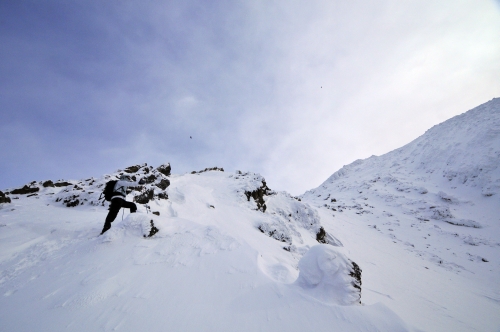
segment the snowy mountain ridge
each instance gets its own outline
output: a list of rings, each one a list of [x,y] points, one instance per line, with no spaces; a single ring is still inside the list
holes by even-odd
[[[491,101],[433,127],[424,134],[407,145],[379,157],[373,156],[365,160],[358,160],[334,173],[325,183],[330,183],[353,172],[357,172],[364,168],[377,168],[395,176],[399,174],[407,175],[418,171],[421,181],[439,181],[441,176],[455,183],[473,187],[479,187],[484,195],[492,195],[500,192],[500,152],[497,148],[500,144],[500,98],[496,98]]]
[[[410,311],[419,308],[431,317],[436,314],[460,317],[464,324],[453,327],[459,330],[494,330],[500,326],[500,321],[496,317],[500,317],[500,288],[499,283],[500,271],[500,98],[496,98],[467,112],[435,126],[409,144],[379,157],[373,156],[364,160],[358,160],[336,172],[320,186],[305,193],[301,198],[319,211],[322,221],[330,217],[335,221],[326,224],[326,230],[335,234],[349,249],[353,243],[360,242],[376,251],[381,246],[379,255],[401,255],[405,264],[409,264],[410,258],[416,259],[412,264],[423,268],[421,276],[428,283],[437,283],[438,278],[449,278],[442,283],[459,283],[468,290],[462,295],[461,305],[457,305],[457,297],[433,288],[433,293],[425,294],[426,288],[413,295],[415,302],[405,310],[400,309],[403,304],[390,306],[407,321],[418,320]],[[387,285],[384,294],[396,294],[404,290]],[[410,280],[421,273],[419,268],[406,277]],[[366,262],[354,255],[353,259],[366,267]],[[419,301],[433,301],[433,309],[425,308],[429,305]],[[383,297],[372,294],[374,298],[388,304]],[[426,327],[430,330],[437,330],[435,324]],[[448,321],[440,330],[455,323]],[[349,241],[344,237],[343,232],[348,232]],[[432,278],[428,270],[436,270]],[[482,328],[479,322],[478,316],[482,317]],[[393,243],[389,249],[384,246]],[[394,284],[400,281],[392,278]]]
[[[405,146],[379,157],[373,156],[365,160],[358,160],[336,172],[318,188],[304,194],[305,199],[312,199],[320,191],[348,192],[357,191],[354,197],[369,193],[383,199],[391,205],[390,201],[397,199],[398,203],[403,205],[407,214],[413,214],[420,220],[443,220],[452,224],[479,228],[483,227],[470,212],[469,205],[474,205],[479,193],[487,197],[500,194],[500,97],[432,128],[423,135]],[[487,206],[481,207],[495,210],[498,199],[493,198]],[[426,199],[433,195],[435,199]],[[491,223],[490,219],[482,222]]]
[[[315,199],[321,197],[325,200],[325,194],[348,192],[352,201],[368,201],[367,194],[375,195],[390,205],[401,205],[407,214],[413,214],[419,221],[440,220],[456,225],[481,228],[483,223],[496,225],[498,220],[485,219],[479,222],[474,210],[475,201],[481,200],[479,193],[486,197],[500,194],[500,98],[497,98],[470,111],[435,126],[409,144],[379,157],[373,156],[365,160],[358,160],[336,172],[319,187],[303,194],[304,200],[322,201]],[[484,200],[489,210],[497,208],[497,199]],[[359,213],[369,213],[370,209],[364,209],[360,206]],[[336,206],[330,201],[326,205]],[[392,204],[395,199],[398,203]]]

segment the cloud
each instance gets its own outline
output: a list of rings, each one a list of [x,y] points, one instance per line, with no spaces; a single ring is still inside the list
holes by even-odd
[[[0,7],[0,101],[3,142],[17,141],[14,149],[0,151],[0,165],[10,176],[0,178],[0,186],[20,184],[32,178],[13,166],[32,163],[37,152],[43,150],[43,161],[35,175],[45,178],[57,173],[69,177],[97,175],[135,163],[159,164],[170,160],[174,172],[185,172],[212,166],[261,172],[272,188],[299,194],[319,184],[340,167],[357,159],[387,152],[412,140],[433,125],[497,96],[500,87],[499,46],[497,42],[500,14],[495,2],[375,1],[355,1],[345,2],[319,1],[253,1],[249,2],[217,1],[82,2],[77,5],[55,0],[28,4],[5,0]],[[27,132],[40,146],[33,145],[22,138]]]

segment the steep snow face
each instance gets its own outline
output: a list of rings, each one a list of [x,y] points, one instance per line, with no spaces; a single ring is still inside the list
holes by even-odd
[[[394,266],[385,261],[382,256],[400,257],[402,264],[397,266],[397,271],[409,271],[405,278],[413,281],[416,275],[432,284],[431,274],[438,281],[445,275],[452,285],[466,285],[470,298],[457,308],[457,299],[446,292],[431,291],[432,287],[422,288],[404,303],[392,300],[403,289],[388,285],[383,289],[373,289],[373,298],[386,303],[406,320],[424,329],[439,330],[452,326],[459,330],[491,330],[500,326],[500,285],[498,281],[500,274],[500,98],[496,98],[476,108],[433,127],[420,137],[403,147],[381,156],[355,161],[336,172],[319,187],[305,193],[301,198],[312,206],[317,208],[327,231],[334,233],[351,252],[351,258],[363,265],[367,274],[381,273],[396,286],[401,282],[389,271],[382,271],[374,266],[385,262],[385,268],[394,270]],[[419,308],[435,319],[434,323],[427,325],[414,315],[414,308]],[[423,266],[415,273],[409,263]],[[422,299],[436,304],[436,308],[431,309]],[[388,294],[390,301],[378,294]]]
[[[61,330],[70,326],[75,331],[115,330],[182,331],[309,331],[330,331],[333,326],[344,331],[401,331],[407,329],[405,323],[383,304],[360,305],[361,287],[361,270],[339,246],[341,242],[324,229],[318,212],[308,204],[286,193],[270,191],[261,175],[248,172],[227,173],[217,169],[181,175],[167,175],[146,165],[138,165],[100,178],[81,181],[34,182],[21,191],[8,190],[4,193],[13,203],[0,204],[0,321],[4,330]],[[140,188],[133,188],[126,199],[140,201],[149,198],[146,204],[138,204],[138,213],[121,212],[105,235],[98,236],[103,225],[107,203],[96,200],[106,181],[125,171],[138,179],[148,177],[151,182]],[[159,230],[150,237],[152,226]],[[165,189],[157,185],[168,181]]]
[[[358,160],[336,172],[319,187],[304,194],[304,199],[308,201],[321,202],[328,207],[341,210],[346,208],[333,201],[333,197],[349,191],[349,197],[359,203],[350,205],[361,213],[369,213],[372,204],[367,203],[367,195],[374,195],[391,205],[400,205],[406,214],[413,215],[420,221],[437,220],[460,226],[479,228],[499,225],[496,218],[483,218],[477,213],[485,208],[491,212],[498,212],[498,201],[500,194],[500,97],[432,128],[423,135],[407,145],[380,157],[373,156],[365,160]],[[475,209],[480,201],[480,210]]]
[[[358,160],[334,173],[321,187],[337,184],[345,177],[352,179],[355,175],[362,181],[371,180],[367,185],[380,181],[390,183],[401,191],[412,189],[416,191],[425,191],[426,189],[397,182],[409,177],[419,182],[440,183],[443,179],[450,182],[450,187],[459,186],[464,186],[477,189],[485,196],[491,196],[500,193],[500,98],[496,98],[491,101],[433,127],[420,137],[403,147],[379,157],[373,156],[365,160]],[[313,193],[304,195],[310,197]]]

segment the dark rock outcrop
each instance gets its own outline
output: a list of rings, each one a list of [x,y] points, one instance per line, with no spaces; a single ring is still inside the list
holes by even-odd
[[[159,193],[157,197],[159,198],[157,199],[163,199],[167,200],[168,198],[168,194],[164,193],[166,192],[162,192],[160,193]]]
[[[151,237],[156,234],[159,230],[154,224],[153,220],[150,220],[150,229],[148,234],[147,235],[145,234],[142,236],[147,237]]]
[[[31,194],[39,191],[39,188],[37,187],[31,187],[27,185],[26,185],[21,188],[12,190],[10,193],[11,194],[19,194],[23,195],[27,194]]]
[[[257,210],[264,212],[265,212],[267,208],[265,204],[264,197],[269,195],[273,192],[267,186],[265,181],[262,181],[262,186],[258,188],[253,191],[245,191],[245,195],[246,195],[248,201],[250,201],[251,196],[253,198],[257,205]]]
[[[154,198],[154,191],[153,189],[149,189],[139,195],[134,197],[134,201],[140,204],[146,204],[151,200]]]
[[[322,226],[316,235],[316,239],[319,243],[323,243],[326,244],[327,242],[325,238],[326,236],[326,232]]]
[[[60,198],[56,199],[56,202],[58,202],[62,200],[63,204],[67,206],[68,207],[75,207],[81,204],[80,200],[78,195],[71,195],[69,196],[68,196],[63,199]]]
[[[155,185],[157,186],[157,187],[163,190],[164,190],[170,185],[170,181],[167,179],[161,179],[161,181]]]
[[[192,171],[191,174],[198,174],[209,171],[219,171],[224,172],[224,169],[223,168],[213,167],[211,168],[206,168],[203,170],[196,172],[197,171]]]
[[[54,183],[55,187],[64,187],[73,185],[74,184],[64,181],[62,182],[60,182]]]
[[[339,240],[327,233],[323,227],[321,226],[319,230],[316,234],[316,240],[320,243],[333,245],[331,246],[337,246],[342,247],[343,245]]]
[[[353,286],[354,287],[359,290],[360,297],[361,299],[361,287],[362,283],[361,278],[362,271],[358,264],[352,261],[350,261],[352,268],[351,272],[349,274],[353,279],[353,281],[351,282]]]
[[[43,181],[42,185],[44,188],[51,187],[55,187],[54,183],[52,182],[54,181],[48,180],[44,182]]]
[[[146,176],[140,179],[146,184],[149,184],[154,183],[157,179],[156,175],[152,174],[148,176]]]
[[[11,203],[11,199],[7,196],[1,191],[0,192],[0,204],[3,203]]]
[[[135,166],[130,166],[124,169],[125,172],[128,173],[135,173],[142,167],[139,165],[133,165]]]
[[[171,167],[169,163],[159,166],[156,170],[166,176],[170,176],[171,172]]]

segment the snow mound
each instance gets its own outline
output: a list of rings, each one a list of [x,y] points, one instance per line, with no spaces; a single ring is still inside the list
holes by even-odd
[[[297,285],[306,290],[308,294],[324,302],[345,305],[351,305],[360,303],[361,293],[361,269],[338,250],[326,245],[316,245],[309,250],[299,261],[299,276],[296,282]]]

